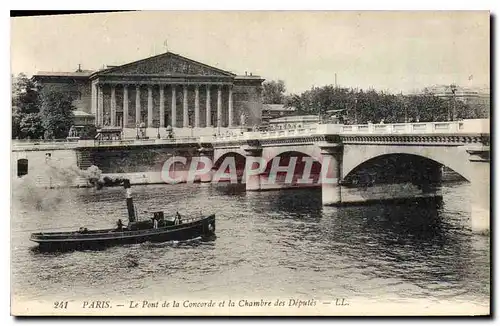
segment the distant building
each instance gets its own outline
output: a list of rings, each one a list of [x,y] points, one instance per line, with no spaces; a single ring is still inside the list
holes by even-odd
[[[80,126],[95,125],[95,116],[90,113],[78,110],[74,110],[76,111],[73,111],[74,118],[73,118],[75,127],[76,126]]]
[[[43,87],[57,90],[68,93],[74,99],[73,103],[77,110],[92,115],[96,126],[120,127],[126,129],[131,129],[129,133],[134,134],[138,125],[144,125],[148,128],[163,128],[169,126],[179,129],[196,129],[211,134],[215,128],[238,128],[243,114],[247,125],[257,125],[261,124],[262,102],[262,78],[251,74],[241,76],[187,58],[171,52],[165,53],[119,66],[108,66],[104,69],[93,71],[79,69],[75,72],[39,72],[33,76],[33,80]]]
[[[296,129],[307,128],[311,126],[317,125],[319,123],[319,119],[318,115],[302,115],[298,116],[288,116],[269,120],[268,130],[279,130]]]
[[[295,114],[296,110],[294,107],[287,107],[286,108],[284,104],[263,104],[262,115],[262,126],[265,127],[269,125],[270,120],[282,117],[290,116]]]
[[[468,87],[463,87],[457,85],[455,91],[455,99],[463,102],[475,108],[479,108],[485,112],[486,112],[489,117],[490,105],[490,88]],[[451,85],[434,85],[415,92],[413,94],[423,95],[424,94],[432,94],[439,97],[446,99],[452,99],[454,95],[453,90]]]

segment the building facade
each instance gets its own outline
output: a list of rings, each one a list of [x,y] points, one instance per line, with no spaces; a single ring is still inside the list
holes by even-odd
[[[293,107],[287,107],[283,104],[263,104],[262,115],[262,126],[265,127],[269,126],[270,120],[282,117],[290,116],[295,114],[296,109]]]
[[[431,94],[444,99],[450,100],[455,99],[464,103],[475,109],[477,112],[481,112],[484,118],[490,118],[490,89],[486,87],[481,88],[479,87],[468,87],[456,85],[434,85],[412,93],[419,95]]]
[[[212,134],[224,128],[239,128],[242,122],[247,126],[260,125],[262,116],[262,77],[250,75],[240,76],[187,58],[171,52],[165,53],[123,65],[109,67],[96,71],[78,71],[71,73],[39,72],[32,78],[43,87],[70,93],[73,98],[77,110],[93,114],[97,127],[122,127],[126,135],[135,135],[135,130],[141,126],[147,129],[153,129],[152,134],[169,126],[178,134],[189,132],[199,134]]]

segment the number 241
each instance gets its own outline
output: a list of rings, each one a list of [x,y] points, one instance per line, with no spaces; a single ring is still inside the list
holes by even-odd
[[[54,309],[67,309],[68,305],[68,301],[58,301],[54,302]]]

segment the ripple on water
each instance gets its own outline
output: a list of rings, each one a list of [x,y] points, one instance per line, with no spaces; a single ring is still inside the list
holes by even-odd
[[[105,293],[109,296],[122,296],[140,293],[151,296],[160,293],[182,297],[244,296],[311,295],[318,298],[343,296],[371,299],[388,296],[403,301],[413,298],[484,302],[489,301],[489,241],[471,234],[468,224],[468,208],[463,208],[468,190],[467,186],[454,185],[444,189],[445,204],[440,208],[371,205],[364,207],[321,207],[321,192],[316,190],[279,191],[248,194],[236,187],[228,191],[224,187],[185,185],[136,186],[134,190],[139,211],[160,207],[169,213],[197,214],[201,211],[217,213],[217,239],[212,242],[203,241],[152,243],[109,248],[105,250],[47,254],[30,250],[29,230],[66,227],[76,230],[80,225],[94,228],[109,227],[126,213],[121,189],[115,188],[102,190],[78,189],[68,191],[52,190],[50,198],[57,198],[59,204],[47,210],[40,207],[32,209],[25,195],[22,202],[13,203],[12,234],[12,287],[14,295],[32,299],[52,298],[56,296],[90,297]]]

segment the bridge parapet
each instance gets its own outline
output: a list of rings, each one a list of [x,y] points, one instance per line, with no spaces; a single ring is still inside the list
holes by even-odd
[[[435,134],[444,133],[448,134],[455,133],[489,133],[489,120],[485,119],[475,119],[471,120],[456,121],[440,122],[407,123],[383,124],[351,125],[341,125],[341,134]]]
[[[311,125],[306,128],[301,128],[278,130],[274,130],[255,132],[246,132],[230,135],[226,135],[205,137],[201,137],[201,141],[215,143],[242,142],[253,139],[263,140],[331,135],[386,135],[390,134],[397,135],[401,134],[418,135],[437,135],[441,134],[452,135],[477,134],[489,134],[489,119],[475,119],[470,120],[439,122],[406,123],[384,124],[349,125],[337,124],[321,124]]]
[[[137,146],[171,144],[189,144],[193,143],[197,144],[199,141],[199,137],[181,137],[183,138],[165,139],[131,139],[109,140],[75,140],[71,141],[67,140],[54,140],[24,141],[12,140],[12,151],[26,151],[47,150],[70,149],[94,147],[112,147]]]

